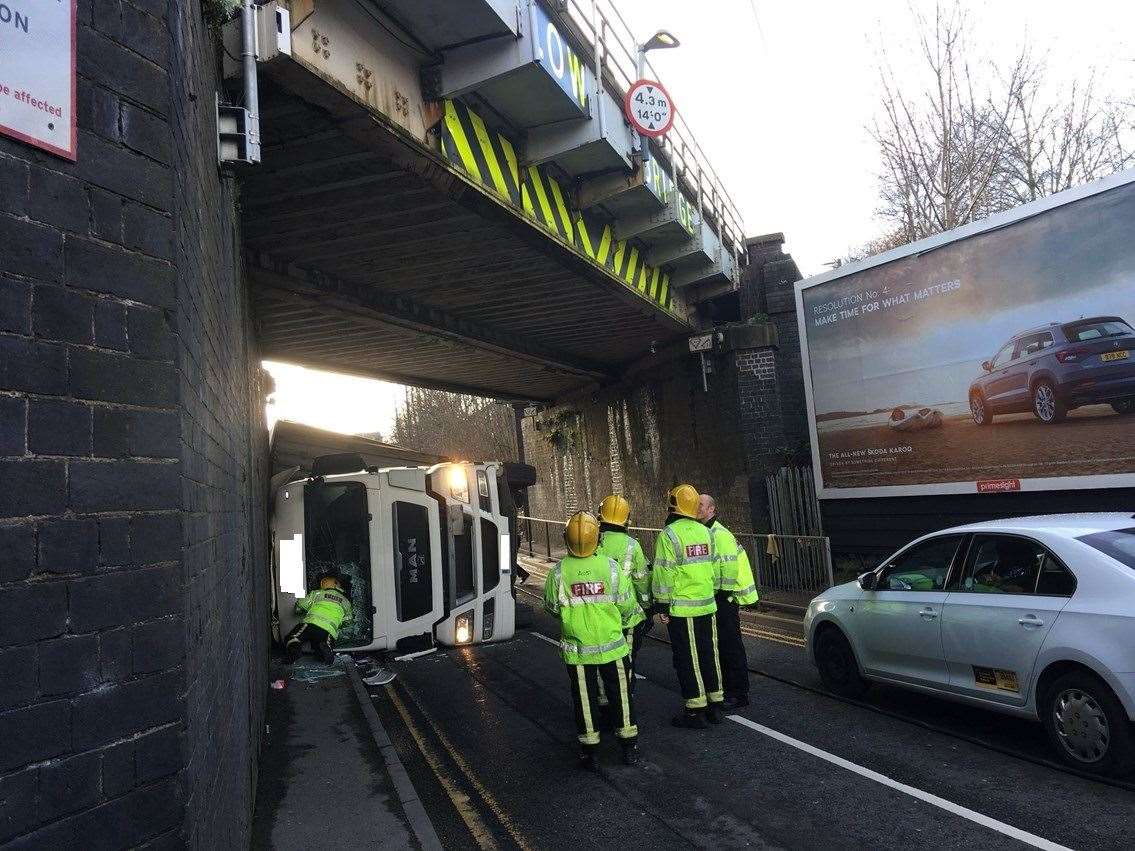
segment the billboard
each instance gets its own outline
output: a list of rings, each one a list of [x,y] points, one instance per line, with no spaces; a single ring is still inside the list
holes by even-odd
[[[1135,486],[1135,205],[1135,171],[1130,171],[798,283],[796,293],[814,467],[819,497],[832,498]]]

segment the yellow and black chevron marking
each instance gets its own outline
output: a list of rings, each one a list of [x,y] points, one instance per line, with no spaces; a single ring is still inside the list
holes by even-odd
[[[450,161],[461,166],[468,175],[493,190],[505,200],[517,206],[521,205],[521,184],[516,153],[512,144],[502,135],[489,131],[480,117],[459,102],[447,100],[445,104],[444,128],[442,142],[445,154]]]
[[[449,161],[463,169],[469,177],[477,181],[597,264],[621,279],[626,286],[636,290],[667,310],[671,308],[669,276],[660,269],[646,265],[637,248],[626,241],[615,241],[611,224],[572,208],[568,192],[542,167],[530,165],[520,169],[515,148],[507,138],[488,129],[480,117],[460,102],[446,100],[441,136],[443,152]],[[665,175],[658,168],[657,173],[665,180]]]

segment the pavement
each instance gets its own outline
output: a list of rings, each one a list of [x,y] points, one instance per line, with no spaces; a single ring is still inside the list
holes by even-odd
[[[555,645],[558,626],[535,605],[541,579],[533,577],[517,597],[528,627],[509,642],[436,652],[393,665],[399,676],[391,685],[364,690],[444,847],[517,849],[691,847],[740,848],[1135,848],[1134,787],[1079,776],[1054,763],[1040,725],[897,690],[876,688],[860,703],[826,694],[805,654],[799,619],[777,612],[746,616],[743,628],[750,661],[752,705],[707,731],[676,730],[668,722],[681,703],[667,643],[659,627],[640,653],[635,699],[640,729],[640,765],[622,766],[614,739],[605,735],[599,774],[582,772],[574,766],[575,744],[567,679]],[[380,796],[361,784],[373,807],[389,805],[389,789],[379,783]],[[335,847],[374,847],[342,835]]]
[[[283,689],[269,689],[266,744],[261,756],[253,831],[253,847],[305,851],[315,848],[442,848],[397,756],[391,759],[391,745],[362,688],[357,672],[326,666],[306,656],[294,666],[273,665],[272,681],[285,683]]]

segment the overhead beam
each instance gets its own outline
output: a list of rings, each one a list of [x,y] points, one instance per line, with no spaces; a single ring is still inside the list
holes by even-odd
[[[536,366],[552,368],[572,375],[582,381],[601,383],[611,378],[613,374],[599,365],[563,353],[515,334],[457,317],[436,307],[420,304],[404,296],[387,292],[377,287],[357,284],[320,273],[312,273],[294,266],[279,268],[269,256],[246,257],[246,273],[254,288],[267,291],[276,299],[292,303],[300,302],[324,312],[336,311],[347,314],[361,323],[377,326],[393,325],[435,337],[528,361]]]

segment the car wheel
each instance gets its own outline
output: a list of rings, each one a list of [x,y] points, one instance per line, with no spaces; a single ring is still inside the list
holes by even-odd
[[[1124,708],[1109,687],[1095,675],[1084,671],[1073,671],[1060,677],[1047,689],[1041,706],[1042,720],[1055,749],[1066,763],[1082,770],[1109,775],[1124,774],[1135,768],[1135,733]]]
[[[1042,422],[1049,424],[1062,421],[1067,415],[1067,407],[1059,398],[1052,384],[1047,380],[1040,380],[1033,389],[1033,412]]]
[[[980,394],[975,394],[970,397],[970,406],[972,418],[975,424],[980,426],[989,425],[993,420],[993,414],[988,408],[983,398]]]
[[[1128,398],[1120,400],[1114,401],[1110,404],[1116,413],[1122,415],[1126,415],[1135,411],[1135,398]]]
[[[822,629],[816,640],[815,658],[821,679],[825,686],[837,695],[854,698],[860,697],[867,691],[868,683],[861,677],[854,652],[847,638],[837,627],[827,627]]]

